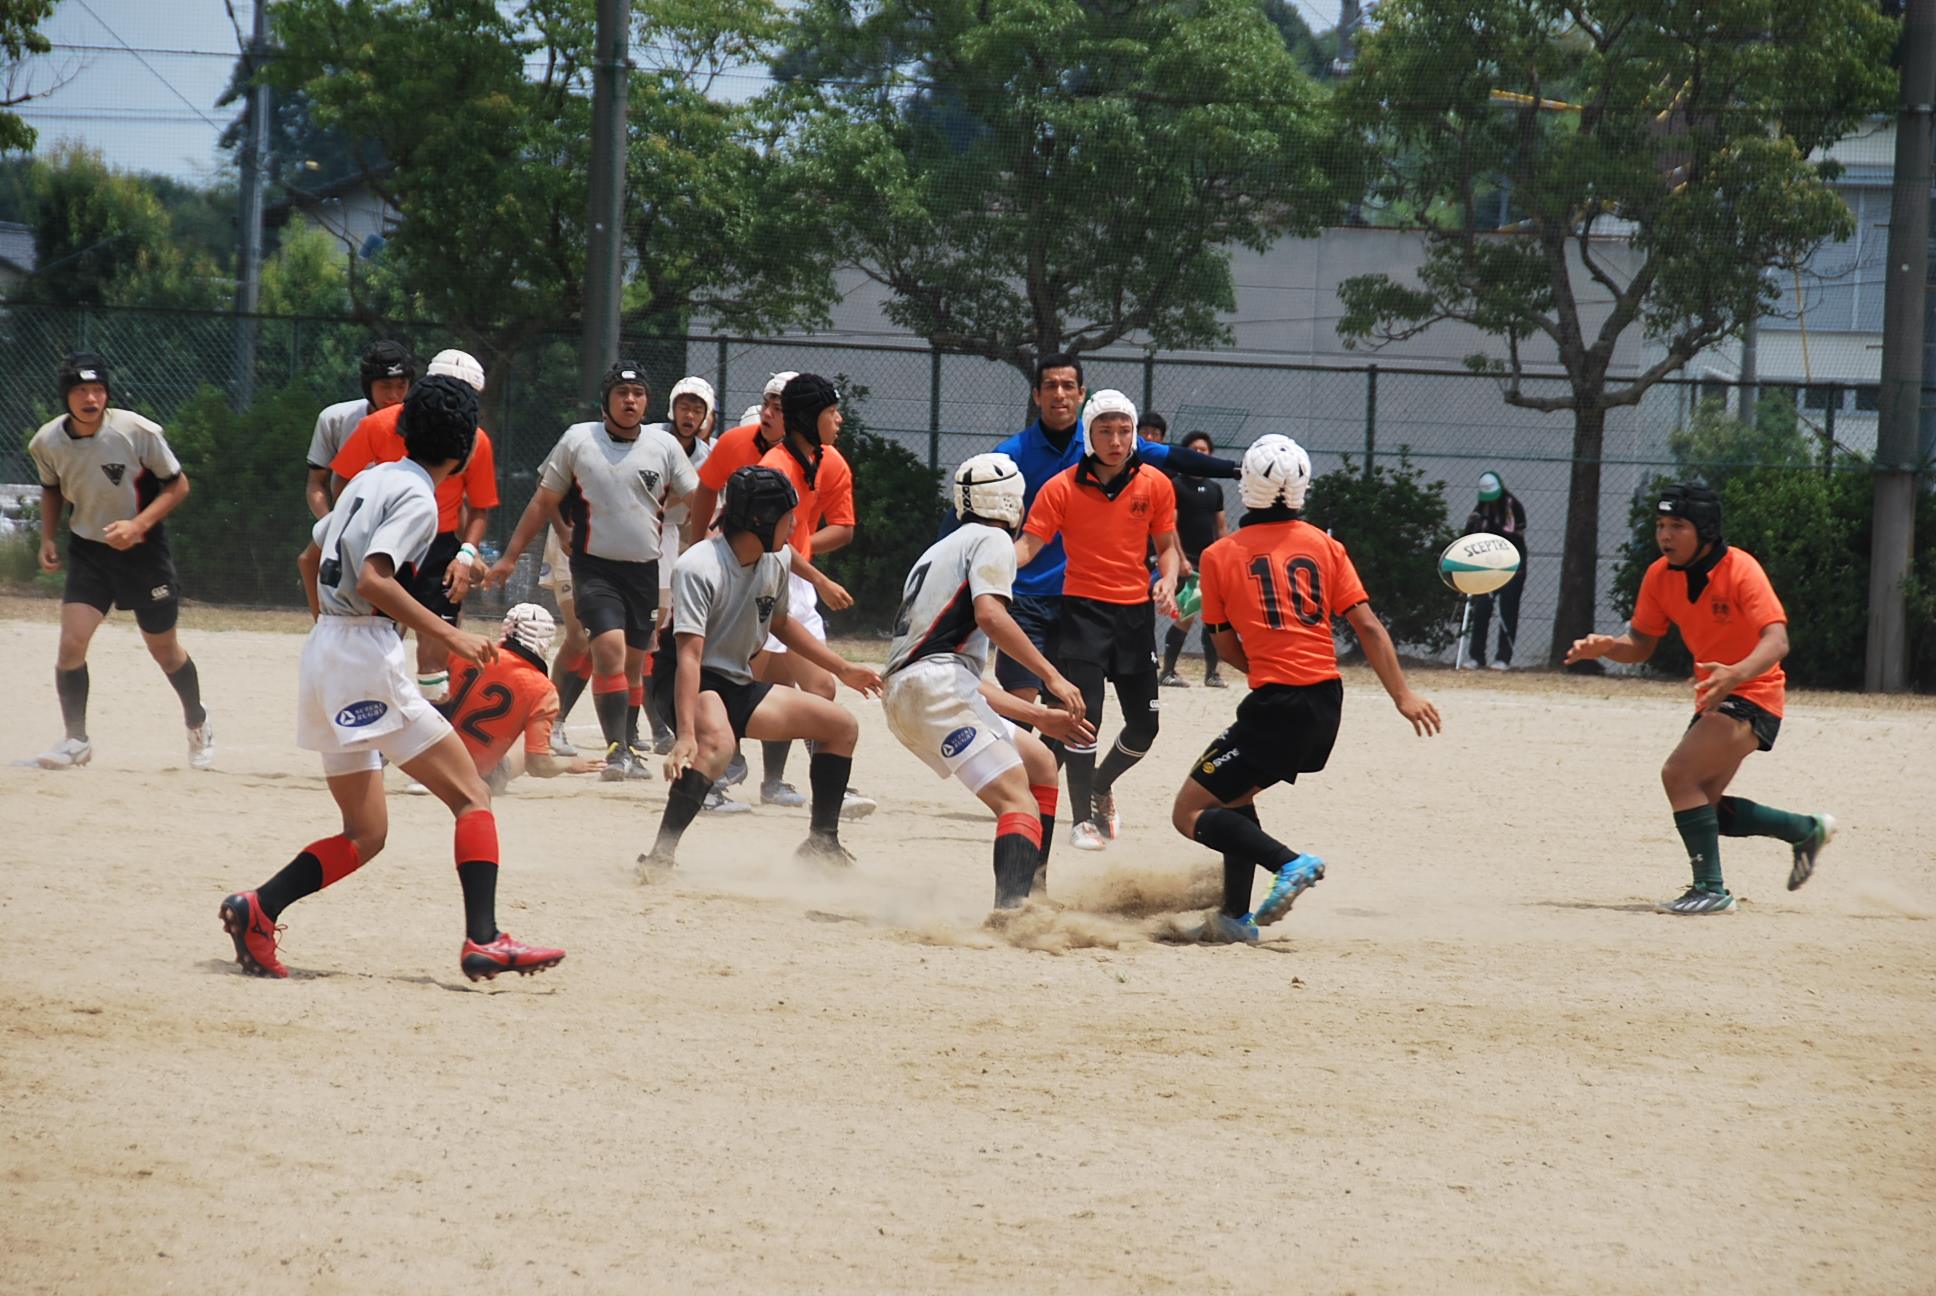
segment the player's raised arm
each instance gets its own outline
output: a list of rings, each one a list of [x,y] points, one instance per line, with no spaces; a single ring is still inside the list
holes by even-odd
[[[1387,629],[1372,611],[1368,601],[1360,601],[1345,613],[1345,618],[1357,636],[1369,664],[1400,712],[1412,725],[1419,736],[1432,736],[1442,728],[1439,713],[1431,702],[1413,692],[1406,678]]]

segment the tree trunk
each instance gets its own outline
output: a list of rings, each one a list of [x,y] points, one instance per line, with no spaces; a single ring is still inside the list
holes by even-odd
[[[1601,469],[1606,411],[1596,403],[1585,401],[1576,412],[1558,604],[1553,626],[1550,661],[1558,663],[1576,639],[1593,632],[1597,606],[1597,580]]]

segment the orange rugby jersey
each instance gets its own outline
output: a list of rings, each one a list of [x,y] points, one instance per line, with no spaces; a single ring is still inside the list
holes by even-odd
[[[1771,624],[1788,622],[1785,611],[1759,562],[1745,551],[1731,546],[1709,573],[1706,587],[1690,602],[1685,573],[1671,570],[1664,556],[1656,560],[1645,573],[1630,623],[1635,631],[1658,638],[1672,625],[1677,626],[1695,661],[1731,664],[1745,659],[1756,647],[1762,631]],[[1781,717],[1785,698],[1785,673],[1778,662],[1765,673],[1736,687],[1732,693]],[[1696,666],[1697,680],[1710,674]]]
[[[1068,558],[1061,594],[1115,604],[1137,604],[1150,600],[1149,540],[1176,530],[1176,497],[1173,485],[1161,471],[1148,464],[1136,464],[1130,479],[1112,499],[1098,484],[1086,460],[1053,476],[1041,487],[1030,510],[1024,532],[1047,542],[1062,533]]]
[[[700,484],[722,495],[727,479],[740,468],[758,463],[767,450],[758,441],[759,424],[754,422],[729,429],[714,439],[705,461],[698,469]]]
[[[759,462],[761,466],[777,470],[786,476],[798,497],[789,544],[807,562],[813,559],[812,538],[823,512],[844,495],[844,512],[848,520],[853,517],[851,471],[834,447],[824,447],[810,483],[807,468],[783,442],[769,450]],[[851,519],[840,524],[852,525]]]
[[[857,526],[857,518],[855,510],[852,467],[834,445],[824,447],[823,461],[817,478],[817,491],[821,513],[814,525],[816,530],[823,525]]]
[[[1248,661],[1247,679],[1253,688],[1268,684],[1306,685],[1339,678],[1331,620],[1369,598],[1343,544],[1301,519],[1248,525],[1206,547],[1197,564],[1205,627],[1227,625],[1237,633]]]
[[[481,668],[454,655],[450,660],[451,701],[443,708],[482,776],[499,764],[522,733],[526,755],[548,753],[552,729],[560,708],[557,690],[533,659],[510,647],[504,647],[496,661]]]
[[[460,524],[460,504],[467,502],[474,511],[495,508],[499,504],[492,443],[484,429],[478,427],[471,457],[461,472],[452,473],[436,486],[439,533],[455,532]],[[331,463],[331,471],[348,481],[373,464],[405,459],[408,447],[398,428],[402,405],[394,405],[363,418]]]

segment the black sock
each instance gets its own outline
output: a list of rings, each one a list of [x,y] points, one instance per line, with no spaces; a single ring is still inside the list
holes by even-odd
[[[559,712],[554,725],[562,726],[589,683],[589,678],[568,670],[562,672],[562,678],[553,680],[559,696]]]
[[[783,782],[792,744],[790,740],[783,741],[762,741],[762,747],[764,770],[764,782],[769,783]]]
[[[1114,783],[1120,776],[1141,761],[1147,753],[1135,753],[1124,749],[1120,736],[1097,768],[1094,780],[1095,790],[1105,793],[1112,791]]]
[[[1096,767],[1096,757],[1093,749],[1088,751],[1069,751],[1065,765],[1069,794],[1069,814],[1072,824],[1078,824],[1091,820],[1093,813],[1093,795]]]
[[[306,850],[297,855],[272,878],[257,889],[257,900],[266,917],[273,923],[289,905],[322,889],[323,879],[321,863],[315,855]]]
[[[490,944],[499,934],[494,919],[495,888],[499,870],[498,864],[491,861],[470,861],[457,865],[457,872],[463,894],[468,939],[480,945]]]
[[[1222,911],[1227,917],[1240,918],[1251,912],[1251,898],[1254,874],[1259,866],[1249,858],[1239,854],[1225,852],[1222,857],[1224,872],[1224,900]],[[1260,823],[1253,803],[1229,808],[1229,812],[1243,817],[1254,825]]]
[[[712,780],[696,768],[689,767],[670,787],[653,853],[671,856],[685,831],[700,812],[704,800],[712,786]]]
[[[1300,853],[1276,840],[1263,830],[1252,813],[1249,817],[1235,809],[1214,808],[1201,812],[1195,824],[1194,840],[1224,854],[1240,857],[1272,873]]]
[[[995,908],[1013,908],[1025,902],[1031,891],[1038,863],[1039,848],[1028,836],[1019,832],[1009,832],[996,837],[994,845],[993,863],[996,885]]]
[[[642,707],[638,705],[632,705],[628,703],[626,714],[626,740],[629,748],[638,748],[642,746],[640,739],[639,723]]]
[[[810,762],[811,807],[810,811],[811,829],[816,834],[837,837],[840,812],[852,769],[852,756],[837,756],[823,750],[813,753]]]
[[[622,689],[606,692],[594,692],[594,701],[602,734],[608,748],[615,743],[623,744],[625,738],[628,706],[627,693]]]
[[[1162,672],[1163,676],[1167,677],[1173,674],[1188,633],[1181,626],[1173,625],[1166,634]]]
[[[1687,850],[1695,886],[1717,891],[1725,890],[1719,857],[1719,823],[1715,808],[1709,804],[1673,812],[1673,820]]]
[[[168,681],[177,693],[182,703],[185,723],[191,729],[198,728],[207,721],[207,713],[201,702],[197,668],[192,658],[188,658],[175,672],[165,675]]]
[[[89,688],[89,670],[86,662],[71,670],[56,669],[57,690],[67,737],[86,742],[86,717]]]
[[[1206,631],[1202,636],[1203,653],[1205,664],[1205,676],[1208,678],[1217,674],[1220,660],[1212,635]]]

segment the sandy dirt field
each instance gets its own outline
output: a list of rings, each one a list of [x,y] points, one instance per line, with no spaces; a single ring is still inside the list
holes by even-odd
[[[1683,689],[1639,681],[1424,674],[1448,724],[1441,739],[1416,741],[1367,674],[1350,676],[1344,730],[1330,770],[1264,799],[1266,825],[1330,861],[1331,873],[1259,949],[1186,947],[1164,941],[1215,895],[1214,859],[1166,826],[1173,787],[1240,694],[1169,690],[1156,754],[1123,782],[1126,839],[1102,856],[1058,850],[1051,888],[1068,909],[1036,914],[1006,941],[980,928],[992,890],[985,813],[898,748],[867,701],[855,782],[885,808],[845,834],[861,863],[851,879],[816,881],[790,865],[804,810],[696,823],[675,881],[641,888],[631,863],[656,826],[664,784],[520,783],[497,806],[506,855],[499,909],[509,930],[571,951],[552,973],[473,987],[457,971],[462,916],[442,807],[397,797],[388,851],[359,874],[285,914],[287,982],[242,977],[215,914],[225,891],[258,883],[335,822],[315,761],[292,744],[296,637],[287,618],[222,632],[188,621],[219,737],[219,770],[189,772],[176,703],[123,614],[104,628],[92,656],[94,765],[65,775],[0,763],[0,908],[10,952],[0,991],[0,1292],[612,1292],[1908,1292],[1936,1281],[1936,704],[1794,694],[1778,749],[1750,760],[1736,790],[1785,808],[1833,810],[1845,827],[1811,886],[1786,893],[1787,848],[1769,841],[1723,842],[1741,913],[1697,921],[1650,912],[1686,875],[1655,773],[1689,706]],[[0,606],[0,667],[13,690],[4,761],[29,757],[57,737],[51,603]]]

